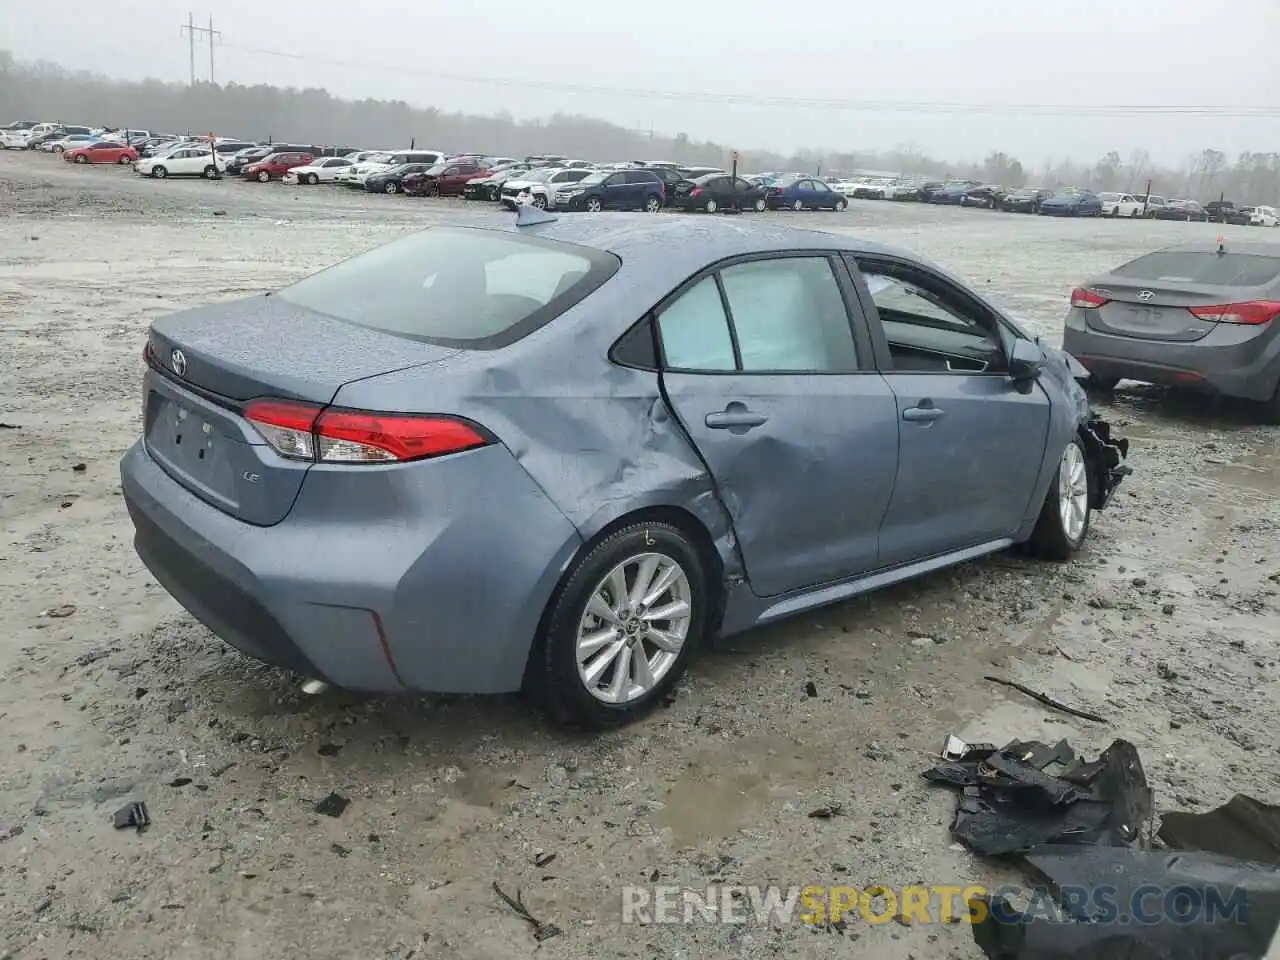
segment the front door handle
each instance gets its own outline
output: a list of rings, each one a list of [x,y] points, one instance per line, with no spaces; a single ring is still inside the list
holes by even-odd
[[[940,419],[945,415],[944,411],[929,404],[922,403],[921,406],[907,408],[903,410],[902,417],[904,421],[928,423]]]
[[[708,413],[703,421],[707,427],[713,429],[728,429],[736,433],[742,433],[752,428],[763,425],[769,419],[761,414],[752,412],[742,403],[735,401],[729,403],[723,412]]]

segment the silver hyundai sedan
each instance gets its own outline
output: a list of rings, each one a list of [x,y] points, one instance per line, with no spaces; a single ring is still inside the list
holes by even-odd
[[[1149,253],[1094,278],[1073,291],[1064,334],[1064,349],[1091,371],[1093,381],[1104,389],[1114,388],[1121,378],[1199,390],[1260,402],[1269,421],[1280,424],[1280,243],[1229,242],[1185,244]]]

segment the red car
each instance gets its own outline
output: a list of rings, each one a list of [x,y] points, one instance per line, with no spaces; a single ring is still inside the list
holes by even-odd
[[[486,174],[487,168],[485,164],[474,161],[455,161],[438,164],[423,173],[407,175],[403,180],[403,189],[406,194],[416,196],[453,196],[462,194],[469,179]]]
[[[85,163],[117,163],[123,165],[134,163],[139,159],[136,149],[129,145],[110,142],[99,142],[65,150],[62,154],[63,159],[68,162]]]
[[[245,167],[243,171],[243,177],[247,180],[256,180],[264,183],[274,179],[280,179],[291,169],[309,164],[314,160],[313,155],[309,153],[295,152],[282,152],[270,155]]]

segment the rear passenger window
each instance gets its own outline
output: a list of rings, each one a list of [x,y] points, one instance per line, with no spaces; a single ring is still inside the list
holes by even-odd
[[[687,370],[730,371],[735,370],[735,357],[728,323],[714,276],[709,276],[695,285],[662,311],[657,321],[666,367]]]
[[[858,370],[857,352],[844,300],[827,258],[814,256],[763,260],[726,267],[721,275],[742,360],[742,369],[747,372],[850,372]]]

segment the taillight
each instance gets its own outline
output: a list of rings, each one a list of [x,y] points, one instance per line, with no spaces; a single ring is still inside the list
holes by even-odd
[[[783,189],[778,187],[771,187],[769,193],[776,196],[783,194]]]
[[[278,454],[291,459],[328,463],[372,463],[407,462],[476,448],[494,442],[481,428],[459,419],[441,416],[420,416],[325,408],[312,404],[281,400],[254,400],[245,407],[244,415]]]
[[[1187,308],[1193,315],[1201,319],[1214,322],[1254,325],[1263,325],[1280,315],[1280,301],[1251,301],[1239,303],[1191,307]]]
[[[1108,299],[1087,288],[1077,288],[1072,291],[1070,301],[1072,307],[1086,309],[1097,308],[1107,303]]]
[[[700,187],[695,187],[690,191],[689,196],[692,197],[696,197],[700,195],[702,191]]]

